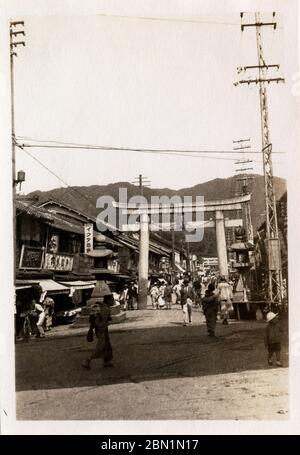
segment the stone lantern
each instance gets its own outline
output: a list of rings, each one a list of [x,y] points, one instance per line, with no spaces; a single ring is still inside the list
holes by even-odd
[[[250,270],[252,266],[249,255],[249,252],[254,250],[254,245],[246,240],[246,232],[243,227],[239,227],[234,230],[236,242],[231,245],[230,249],[235,255],[235,260],[232,266],[239,272],[239,279],[235,291],[235,296],[234,300],[239,301],[248,302],[248,298],[247,291],[249,292],[250,288]]]

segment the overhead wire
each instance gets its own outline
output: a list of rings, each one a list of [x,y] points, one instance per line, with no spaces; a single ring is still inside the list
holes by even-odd
[[[27,137],[22,136],[18,136],[18,139],[21,140],[26,139],[32,142],[39,142],[42,144],[22,144],[24,147],[31,148],[64,149],[77,149],[92,150],[115,151],[124,151],[133,152],[165,154],[174,155],[185,156],[189,156],[193,154],[199,154],[195,156],[198,158],[223,159],[232,161],[236,158],[208,157],[200,154],[238,154],[238,151],[218,150],[190,150],[168,149],[135,148],[129,147],[109,146],[85,144],[81,144],[68,142],[62,142],[50,140],[47,141],[34,139]],[[248,153],[261,154],[261,151],[252,151]],[[278,154],[282,154],[282,152],[272,152]],[[54,145],[48,145],[50,144],[56,144]]]
[[[21,149],[29,156],[34,160],[39,163],[39,165],[43,167],[45,169],[55,177],[62,183],[67,186],[67,188],[84,198],[91,205],[95,208],[95,205],[90,198],[83,193],[77,189],[71,186],[63,179],[46,165],[41,161],[33,155],[23,146],[19,144],[16,144],[17,147]]]
[[[212,25],[238,26],[240,26],[240,23],[236,23],[224,22],[204,20],[192,19],[182,19],[162,17],[148,16],[120,15],[114,14],[110,14],[100,13],[96,15],[98,16],[108,18],[127,19],[131,19],[147,21],[164,22],[190,23],[194,23]]]

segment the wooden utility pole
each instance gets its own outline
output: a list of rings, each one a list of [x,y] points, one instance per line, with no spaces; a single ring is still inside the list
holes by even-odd
[[[25,46],[25,41],[16,41],[15,39],[20,35],[25,36],[24,30],[19,30],[18,28],[19,26],[24,27],[24,21],[11,21],[10,24],[10,68],[11,90],[11,132],[12,154],[12,176],[13,198],[13,243],[14,253],[13,251],[14,259],[14,280],[16,277],[16,258],[17,252],[16,229],[16,186],[18,182],[16,175],[16,166],[15,149],[16,145],[15,130],[15,123],[14,100],[14,58],[17,57],[17,53],[15,51],[18,45]]]
[[[139,176],[135,178],[133,182],[131,182],[132,184],[137,185],[139,186],[140,194],[142,197],[144,193],[144,190],[143,192],[144,187],[149,187],[151,183],[151,181],[146,178],[148,177],[145,177],[141,174],[139,174]]]
[[[268,298],[269,302],[281,305],[282,301],[282,276],[280,246],[278,231],[275,191],[273,177],[272,152],[272,145],[270,141],[268,111],[266,84],[273,82],[284,82],[284,79],[280,77],[267,77],[267,70],[274,68],[279,69],[279,64],[266,64],[263,53],[261,31],[262,27],[270,26],[276,29],[277,25],[275,21],[275,12],[272,13],[272,18],[270,22],[261,22],[260,13],[256,12],[254,23],[241,23],[241,29],[243,32],[246,27],[255,27],[256,33],[257,54],[258,58],[258,65],[246,66],[238,68],[238,73],[254,69],[258,70],[258,78],[254,79],[242,80],[234,84],[252,84],[254,83],[259,85],[260,104],[261,119],[262,149],[264,176],[265,208],[266,222],[266,247],[268,255]],[[244,13],[241,13],[241,18],[243,22]]]

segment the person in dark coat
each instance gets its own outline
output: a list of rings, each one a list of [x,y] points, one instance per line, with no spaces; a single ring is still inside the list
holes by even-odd
[[[166,307],[167,309],[171,309],[172,299],[172,293],[173,291],[172,286],[170,281],[168,281],[166,287],[165,285],[164,294],[164,298],[166,303]]]
[[[282,330],[280,321],[277,314],[272,312],[268,312],[266,317],[267,321],[267,325],[265,333],[265,346],[268,351],[268,364],[273,366],[273,360],[272,360],[274,353],[276,358],[276,366],[282,366],[281,359],[281,344]]]
[[[210,283],[207,290],[206,289],[205,295],[202,300],[202,306],[204,315],[205,315],[208,333],[209,336],[214,337],[215,335],[215,331],[217,319],[218,307],[219,305],[218,298],[214,292],[215,288],[214,284]]]
[[[202,287],[200,278],[199,277],[194,281],[193,286],[195,292],[196,300],[196,304],[199,305],[201,301],[201,291]]]
[[[133,304],[134,300],[137,300],[138,293],[137,292],[137,286],[135,282],[133,281],[132,281],[129,286],[128,291],[128,295],[127,293],[128,299],[128,310],[134,310],[134,308]]]
[[[87,369],[91,369],[91,360],[98,358],[103,358],[103,367],[108,367],[113,366],[111,362],[113,357],[112,348],[109,337],[108,328],[109,321],[111,320],[110,313],[110,307],[114,302],[112,295],[105,295],[102,304],[99,302],[95,307],[95,313],[90,315],[90,330],[96,334],[97,340],[95,349],[81,366]]]

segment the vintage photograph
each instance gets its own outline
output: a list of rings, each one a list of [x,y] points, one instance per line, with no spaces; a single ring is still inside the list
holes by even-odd
[[[291,363],[289,325],[291,315],[288,244],[288,202],[289,168],[298,148],[299,107],[298,24],[298,2],[287,0],[285,10],[279,7],[282,2],[259,1],[250,11],[249,2],[228,2],[228,8],[208,9],[208,2],[139,2],[98,2],[97,9],[79,14],[25,10],[6,19],[8,81],[10,110],[9,115],[10,161],[12,168],[11,237],[13,252],[11,309],[16,421],[289,421],[290,413],[289,367]]]

